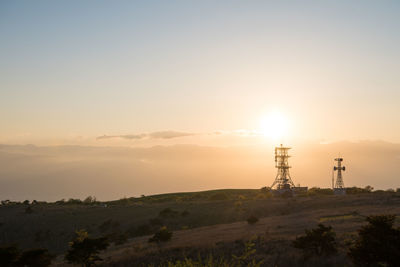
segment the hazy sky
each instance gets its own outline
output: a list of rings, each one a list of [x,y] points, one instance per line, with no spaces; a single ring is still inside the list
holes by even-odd
[[[106,141],[95,137],[103,135],[134,135],[168,130],[180,132],[209,134],[218,131],[254,130],[260,128],[259,119],[273,111],[283,114],[290,124],[290,138],[321,140],[345,140],[380,139],[392,142],[400,142],[400,51],[400,1],[3,1],[0,6],[0,143],[25,143],[52,144],[81,142],[91,144]],[[140,142],[136,139],[123,139],[127,142]]]

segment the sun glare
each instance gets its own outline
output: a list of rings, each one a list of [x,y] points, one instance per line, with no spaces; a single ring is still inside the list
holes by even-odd
[[[282,113],[275,111],[268,114],[260,119],[260,130],[261,134],[273,140],[276,140],[281,139],[287,136],[288,134],[289,126],[289,122],[287,118]]]

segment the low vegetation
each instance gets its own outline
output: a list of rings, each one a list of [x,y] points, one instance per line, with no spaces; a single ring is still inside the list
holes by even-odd
[[[322,224],[319,224],[318,227],[310,230],[305,230],[305,235],[297,237],[293,242],[293,246],[298,249],[302,250],[303,257],[306,259],[316,256],[318,257],[323,256],[330,256],[336,254],[337,252],[336,233],[333,231],[331,226],[326,226]]]
[[[86,267],[93,266],[97,262],[102,260],[102,258],[98,256],[99,252],[106,249],[109,245],[107,238],[101,237],[103,238],[89,238],[88,234],[85,230],[81,230],[76,232],[76,236],[70,243],[70,248],[67,252],[65,257],[66,262],[73,264],[78,264]]]
[[[7,246],[5,247],[0,247],[0,266],[7,267],[23,267],[21,266],[30,267],[45,267],[50,266],[52,260],[53,260],[54,256],[50,254],[47,249],[33,249],[21,251],[15,246]]]
[[[104,265],[123,266],[169,266],[213,266],[340,266],[352,264],[359,266],[368,266],[366,260],[376,265],[389,266],[397,266],[392,255],[399,255],[399,230],[394,215],[370,216],[369,210],[395,210],[399,215],[400,191],[375,191],[370,187],[355,189],[345,196],[336,196],[326,189],[313,188],[308,192],[287,198],[273,196],[269,188],[258,190],[220,190],[203,192],[170,194],[135,198],[125,198],[116,201],[102,202],[91,196],[82,201],[74,199],[52,203],[35,201],[13,202],[5,199],[0,207],[0,266],[36,266],[48,266],[52,261],[65,262],[87,266],[101,263],[105,259]],[[221,236],[228,235],[238,236],[237,240],[220,242],[216,240],[213,246],[200,248],[195,246],[170,249],[169,244],[174,245],[184,235],[196,235],[198,227],[225,225],[221,230],[230,229],[229,225],[240,221],[250,225],[240,229],[244,232],[221,233]],[[301,234],[309,225],[299,225],[297,229],[288,231],[288,225],[291,221],[297,225],[296,218],[309,217],[316,226]],[[133,249],[137,254],[124,253],[124,259],[107,254],[112,243],[112,250],[118,251],[119,246]],[[256,236],[249,241],[243,237],[244,233],[248,236],[254,231]],[[273,224],[265,224],[267,218],[275,218]],[[162,254],[152,248],[164,249]],[[144,243],[132,245],[142,239]],[[75,229],[87,229],[75,233]],[[362,225],[366,217],[368,224]],[[270,232],[276,233],[271,237]],[[386,243],[381,240],[391,241]]]
[[[385,266],[390,267],[399,266],[400,246],[400,227],[394,227],[396,216],[394,215],[382,215],[380,216],[370,216],[366,218],[368,225],[363,226],[358,232],[358,236],[353,245],[349,251],[349,255],[356,266]]]
[[[149,242],[158,242],[156,243],[162,242],[166,242],[170,240],[171,240],[172,236],[172,231],[168,230],[167,227],[164,226],[160,228],[160,230],[155,233],[154,236],[149,239]]]

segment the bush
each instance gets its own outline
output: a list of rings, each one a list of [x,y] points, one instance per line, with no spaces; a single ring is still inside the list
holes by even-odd
[[[83,201],[84,204],[93,204],[97,202],[97,200],[95,196],[90,196],[86,197]]]
[[[72,242],[70,242],[70,248],[65,255],[65,259],[68,263],[73,264],[79,264],[83,266],[93,266],[96,261],[100,261],[102,260],[98,255],[100,251],[106,249],[109,245],[107,238],[89,238],[88,234],[85,230],[81,230],[76,232],[76,236]]]
[[[51,265],[51,262],[54,257],[53,255],[50,255],[47,249],[32,249],[30,250],[24,251],[21,255],[18,261],[19,266],[34,267],[40,266],[41,267],[46,267]]]
[[[160,242],[164,242],[169,241],[172,237],[172,232],[168,230],[166,226],[162,226],[159,231],[155,233],[153,237],[149,239],[149,242],[155,242],[159,243]]]
[[[307,194],[311,196],[314,195],[333,195],[333,190],[329,188],[325,188],[313,187],[314,188],[310,188],[307,192]]]
[[[346,188],[346,194],[355,194],[370,193],[372,192],[374,188],[368,185],[364,188],[354,187]]]
[[[349,255],[356,266],[398,266],[400,251],[400,228],[393,228],[396,216],[394,215],[380,215],[378,216],[370,216],[366,218],[369,224],[361,228],[358,232],[358,238],[354,244],[349,250]]]
[[[324,226],[323,224],[319,224],[317,228],[310,230],[305,230],[305,235],[296,238],[293,242],[294,247],[302,250],[304,258],[307,259],[313,256],[329,256],[337,253],[337,244],[335,239],[336,235],[331,226]]]
[[[15,266],[34,267],[46,267],[51,265],[51,262],[54,256],[50,255],[47,249],[33,249],[25,251],[21,253],[16,246],[9,246],[5,247],[0,247],[0,266],[9,267]]]
[[[247,220],[248,224],[251,224],[252,225],[258,222],[260,220],[258,218],[254,216],[250,216]]]
[[[4,247],[0,247],[0,266],[8,267],[9,266],[14,266],[16,263],[19,256],[19,251],[17,247],[13,246],[6,246]]]

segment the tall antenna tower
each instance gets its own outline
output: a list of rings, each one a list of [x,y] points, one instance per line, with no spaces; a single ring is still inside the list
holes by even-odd
[[[289,156],[288,151],[291,148],[287,147],[283,147],[281,143],[280,147],[276,147],[275,150],[275,166],[278,170],[276,178],[271,187],[272,189],[275,185],[278,190],[281,189],[291,189],[291,187],[295,187],[295,186],[290,176],[289,172],[289,168],[291,168],[288,163]]]
[[[342,171],[345,171],[345,166],[341,166],[343,159],[343,158],[338,157],[340,158],[335,158],[335,161],[337,161],[337,166],[334,166],[334,167],[333,171],[337,171],[336,185],[335,183],[334,188],[335,189],[342,189],[344,188],[344,184],[342,176]]]

